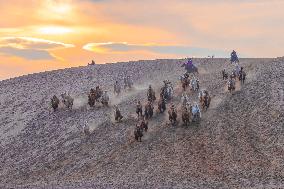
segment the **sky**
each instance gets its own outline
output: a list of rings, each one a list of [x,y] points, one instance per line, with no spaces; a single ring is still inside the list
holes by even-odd
[[[284,55],[284,0],[174,0],[54,0],[0,0],[0,80],[32,73],[86,65],[93,60],[97,63],[105,63],[152,59],[160,59],[194,57],[206,57],[211,54],[217,57],[229,57],[229,53],[234,49],[238,52],[240,57],[278,57]]]

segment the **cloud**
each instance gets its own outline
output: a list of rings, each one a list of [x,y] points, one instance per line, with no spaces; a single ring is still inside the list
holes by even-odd
[[[42,39],[27,37],[2,37],[4,38],[0,38],[0,46],[2,45],[15,47],[18,48],[31,49],[50,50],[66,48],[74,47],[75,46],[71,44],[67,44],[59,42],[58,42]]]
[[[5,55],[21,57],[22,58],[30,60],[49,60],[57,58],[48,51],[50,50],[62,49],[67,48],[74,47],[74,45],[42,39],[27,37],[2,37],[4,38],[0,38],[0,53]]]
[[[12,47],[0,47],[0,53],[2,54],[15,56],[23,58],[30,60],[51,60],[55,58],[48,52],[43,50],[27,49],[20,49]]]
[[[205,56],[214,54],[215,56],[219,56],[223,57],[227,55],[229,53],[227,52],[218,50],[214,50],[203,48],[194,47],[183,45],[171,45],[149,44],[129,44],[125,42],[117,43],[111,42],[107,42],[109,43],[89,43],[84,46],[83,45],[83,49],[94,52],[103,54],[104,53],[124,53],[132,51],[146,51],[154,53],[163,54],[183,55],[184,56],[196,56],[203,57]]]

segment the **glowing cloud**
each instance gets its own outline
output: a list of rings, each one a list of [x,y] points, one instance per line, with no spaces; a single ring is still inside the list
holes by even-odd
[[[144,44],[131,44],[124,42],[118,43],[112,42],[109,42],[105,43],[89,43],[83,46],[83,49],[97,53],[103,54],[120,53],[126,53],[132,51],[147,51],[153,53],[163,54],[167,54],[184,55],[184,56],[191,55],[200,56],[202,57],[213,54],[216,56],[226,56],[227,52],[219,50],[215,50],[204,48],[193,47],[185,45],[167,45],[150,43]]]
[[[38,32],[42,34],[53,35],[62,34],[71,33],[72,31],[71,29],[63,27],[54,27],[50,26],[52,27],[43,27],[38,29]]]
[[[76,47],[72,44],[67,44],[59,42],[52,41],[48,40],[35,38],[29,37],[2,37],[4,38],[0,38],[0,46],[8,46],[21,49],[38,49],[45,50],[58,49],[65,48]]]
[[[53,50],[74,47],[74,45],[42,39],[27,37],[2,37],[4,38],[0,38],[0,53],[6,55],[20,57],[31,60],[48,60],[53,59],[56,57],[47,51],[49,50]]]

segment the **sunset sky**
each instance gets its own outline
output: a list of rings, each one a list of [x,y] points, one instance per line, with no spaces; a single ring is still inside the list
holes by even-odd
[[[23,0],[0,0],[0,80],[22,75],[49,70],[85,65],[93,59],[98,63],[102,63],[146,59],[167,58],[204,57],[213,54],[218,57],[229,57],[229,52],[235,49],[241,57],[275,57],[284,55],[284,0],[164,0]]]

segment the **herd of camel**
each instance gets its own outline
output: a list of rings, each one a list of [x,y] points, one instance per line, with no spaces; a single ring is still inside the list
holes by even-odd
[[[188,88],[195,94],[198,94],[199,102],[203,111],[205,111],[210,107],[211,97],[208,90],[200,90],[199,81],[195,73],[189,73],[187,72],[180,77],[180,81],[183,91],[181,98],[181,119],[184,125],[186,126],[193,122],[198,122],[201,118],[201,112],[198,103],[192,104],[190,103],[188,95],[186,92]],[[148,120],[152,118],[154,113],[154,104],[156,100],[155,92],[151,85],[150,85],[147,91],[147,102],[143,109],[141,102],[137,100],[136,109],[136,113],[139,120],[134,130],[134,136],[137,141],[141,141],[143,136],[143,132],[147,132],[148,128]],[[160,113],[164,113],[167,108],[167,104],[171,103],[168,112],[168,118],[172,126],[176,125],[177,123],[178,112],[175,106],[172,102],[174,95],[174,89],[172,84],[169,80],[165,80],[164,83],[159,92],[159,98],[157,101],[157,111]],[[241,66],[241,69],[237,63],[235,68],[229,75],[224,68],[222,71],[223,80],[228,80],[227,83],[228,90],[231,94],[235,89],[236,78],[242,83],[244,83],[246,74]],[[88,95],[88,103],[90,107],[94,107],[96,103],[100,103],[104,106],[109,106],[109,101],[110,99],[107,91],[103,91],[98,85],[95,89],[91,89]],[[65,93],[61,95],[63,104],[69,109],[72,109],[74,99]],[[51,105],[54,111],[58,109],[60,101],[56,95],[54,95],[51,100]],[[120,122],[123,118],[122,114],[118,106],[115,106],[115,110],[114,115],[115,121]],[[133,83],[129,75],[124,80],[124,89],[133,89]],[[114,85],[114,94],[119,96],[121,92],[121,86],[117,80]],[[83,130],[86,135],[90,134],[89,127],[85,126]]]

